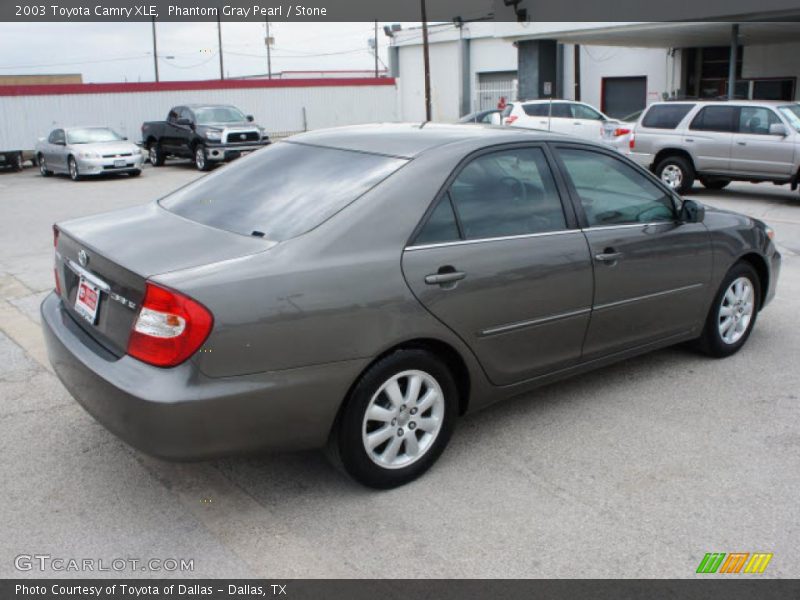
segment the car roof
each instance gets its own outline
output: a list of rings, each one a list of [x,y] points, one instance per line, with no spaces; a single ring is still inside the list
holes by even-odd
[[[348,150],[406,158],[413,158],[429,150],[460,142],[473,142],[476,148],[497,144],[527,141],[566,141],[583,142],[582,140],[538,130],[466,123],[462,124],[406,123],[381,123],[312,131],[292,136],[288,141]]]
[[[731,100],[723,99],[699,99],[695,100],[690,100],[660,101],[651,103],[647,108],[658,105],[672,105],[689,104],[694,105],[698,104],[715,105],[723,106],[727,104],[738,105],[754,105],[758,106],[763,105],[778,106],[782,106],[794,104],[799,104],[794,100],[763,100],[735,99]]]

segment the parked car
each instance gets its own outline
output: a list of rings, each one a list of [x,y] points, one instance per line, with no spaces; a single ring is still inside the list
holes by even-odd
[[[617,139],[627,134],[626,125],[605,115],[591,105],[580,102],[561,100],[547,100],[522,101],[508,104],[503,112],[504,118],[503,124],[515,127],[521,127],[571,135],[592,141],[603,142],[615,148]]]
[[[39,140],[34,151],[41,175],[46,177],[56,173],[68,174],[73,181],[77,181],[84,177],[115,173],[126,173],[131,176],[140,176],[144,157],[140,148],[108,127],[73,127],[53,129],[48,137]]]
[[[254,123],[254,118],[250,115],[245,116],[238,108],[228,105],[205,105],[194,104],[174,107],[169,111],[166,121],[147,122],[142,125],[142,138],[144,146],[148,149],[149,160],[154,167],[162,166],[168,156],[192,158],[198,171],[207,171],[220,162],[229,161],[262,147],[270,143],[268,135],[264,129]]]
[[[24,166],[23,152],[20,150],[5,150],[0,152],[0,168],[9,168],[18,171],[22,171]]]
[[[399,124],[342,128],[297,135],[182,188],[152,204],[58,223],[55,230],[55,290],[41,304],[46,342],[54,370],[81,405],[109,429],[139,449],[167,458],[198,458],[243,451],[327,447],[335,462],[364,485],[386,488],[406,483],[428,469],[442,452],[460,415],[555,380],[661,347],[693,339],[711,356],[726,357],[743,348],[760,311],[774,296],[781,258],[769,227],[759,220],[680,199],[670,188],[614,150],[567,137],[510,128]]]
[[[666,184],[681,194],[688,192],[697,178],[707,188],[716,190],[724,188],[733,180],[757,182],[770,181],[778,185],[789,184],[796,190],[800,168],[800,104],[782,101],[690,101],[654,103],[648,108],[635,128],[630,145],[630,157],[641,165],[651,170]]]
[[[490,109],[486,110],[482,110],[471,113],[464,116],[459,119],[459,123],[469,123],[492,124],[498,125],[502,124],[502,110],[498,109]]]

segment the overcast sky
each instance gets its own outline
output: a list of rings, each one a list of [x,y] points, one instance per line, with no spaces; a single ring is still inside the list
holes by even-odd
[[[84,82],[154,81],[151,23],[74,23],[0,23],[0,74],[82,73]],[[367,42],[373,35],[373,25],[369,23],[281,23],[270,23],[271,34],[275,39],[272,54],[272,72],[291,70],[374,69],[374,59]],[[160,80],[212,79],[219,77],[216,23],[159,23],[157,29]],[[264,23],[231,22],[222,24],[224,67],[226,76],[234,77],[267,73]],[[382,32],[382,22],[379,27],[379,58],[386,64],[388,39]]]

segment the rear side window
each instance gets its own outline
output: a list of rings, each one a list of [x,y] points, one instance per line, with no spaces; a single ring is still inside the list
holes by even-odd
[[[449,194],[445,194],[441,199],[418,235],[415,240],[415,245],[420,245],[445,242],[458,240],[460,237],[457,222],[453,210]]]
[[[522,107],[527,116],[548,116],[548,104],[526,104],[522,106]]]
[[[642,121],[642,126],[647,128],[664,129],[675,129],[687,114],[696,106],[692,104],[653,105],[645,115]]]
[[[506,105],[502,112],[502,117],[506,117],[510,116],[512,111],[514,107],[514,103],[511,103]]]
[[[467,239],[477,239],[519,235],[562,230],[567,228],[562,206],[550,169],[541,148],[524,148],[499,151],[477,157],[464,167],[453,182],[449,191],[453,206],[458,216],[463,235]]]
[[[738,108],[729,106],[706,106],[695,116],[690,125],[690,129],[703,131],[726,132],[734,132],[736,127],[735,122]]]
[[[217,228],[245,235],[253,235],[255,231],[272,241],[286,240],[311,230],[341,210],[405,164],[406,160],[378,155],[286,142],[281,142],[246,157],[169,195],[159,202],[162,207],[183,217]]]
[[[603,116],[595,110],[587,106],[580,104],[576,104],[572,105],[573,117],[577,119],[592,120],[604,120]]]

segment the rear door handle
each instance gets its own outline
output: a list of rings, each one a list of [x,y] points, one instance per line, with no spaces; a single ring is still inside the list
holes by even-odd
[[[425,283],[431,285],[437,285],[453,283],[463,279],[466,277],[466,273],[457,271],[450,271],[434,274],[430,274],[425,277]]]
[[[741,146],[745,146],[747,145],[746,142],[742,141],[738,141],[737,144]]]
[[[615,262],[623,256],[621,252],[608,251],[604,251],[603,253],[596,254],[595,257],[596,260],[602,262]]]

